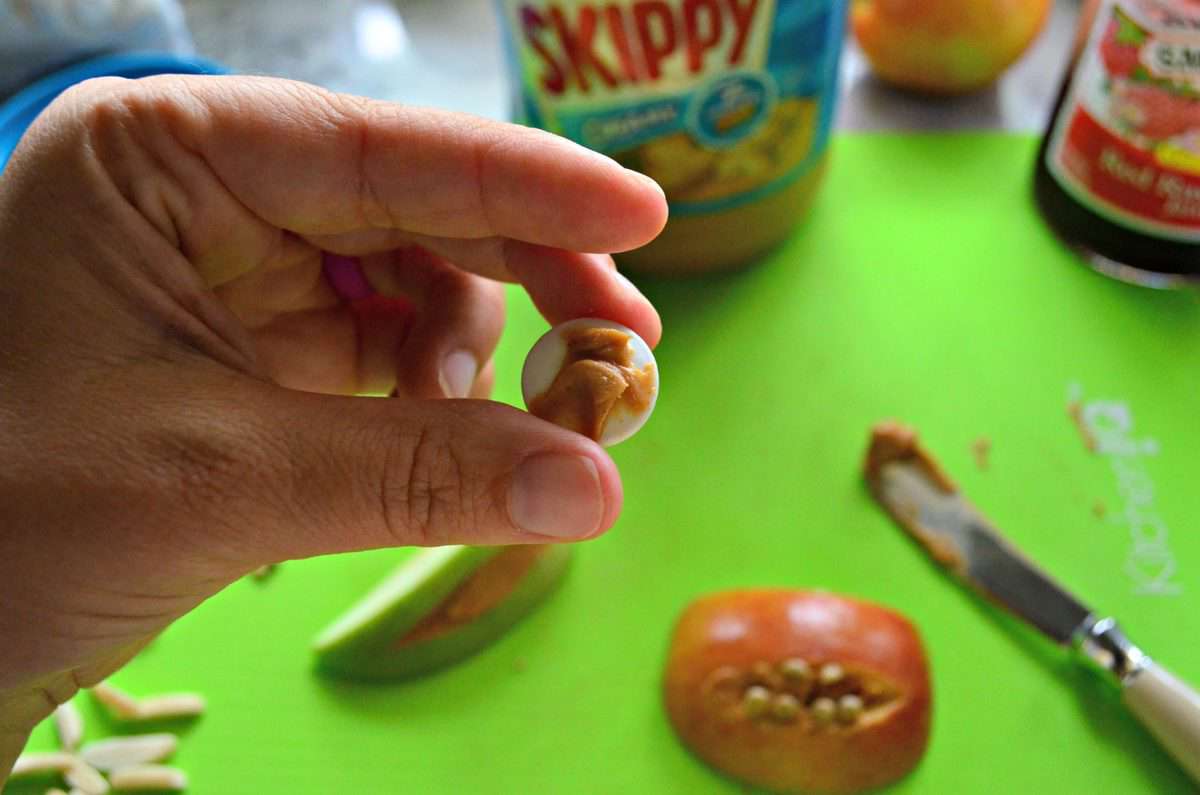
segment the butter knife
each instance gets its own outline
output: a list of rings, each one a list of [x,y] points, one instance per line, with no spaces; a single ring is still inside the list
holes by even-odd
[[[1106,671],[1121,689],[1123,702],[1187,772],[1200,783],[1200,694],[1156,663],[1126,637],[1113,618],[1097,614],[1062,587],[1006,540],[990,521],[968,501],[919,443],[913,430],[894,423],[883,423],[875,427],[866,462],[866,477],[874,497],[938,564],[990,601],[999,604],[1061,646],[1074,649],[1082,659]]]

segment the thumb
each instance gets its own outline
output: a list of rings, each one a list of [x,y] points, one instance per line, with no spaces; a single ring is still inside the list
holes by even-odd
[[[424,400],[339,397],[301,393],[265,385],[256,387],[255,412],[266,421],[269,449],[276,451],[265,464],[263,491],[277,498],[254,502],[264,508],[250,542],[256,563],[386,546],[411,545],[542,543],[589,538],[609,529],[619,513],[623,493],[615,464],[597,443],[505,405],[482,400]]]

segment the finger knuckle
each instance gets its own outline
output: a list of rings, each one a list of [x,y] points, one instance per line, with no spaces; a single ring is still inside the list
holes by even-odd
[[[250,425],[239,421],[235,412],[212,413],[197,411],[183,417],[178,416],[151,434],[150,449],[155,461],[155,467],[162,475],[160,485],[177,500],[182,511],[217,522],[223,517],[236,517],[245,513],[239,503],[253,497],[250,491],[260,485],[270,456],[268,442]]]
[[[498,216],[495,198],[503,195],[494,164],[503,162],[509,144],[502,135],[482,135],[472,150],[471,164],[475,189],[473,196],[474,213],[482,222],[485,228],[496,234],[505,226]]]
[[[132,204],[152,220],[158,229],[172,239],[176,239],[176,231],[171,224],[169,207],[180,204],[184,192],[177,184],[168,163],[185,161],[196,146],[197,132],[203,129],[205,116],[186,83],[164,78],[148,78],[143,81],[125,80],[93,87],[85,83],[69,103],[73,116],[75,136],[83,139],[84,146],[76,146],[77,157],[86,158],[93,168],[83,171],[97,177],[102,175]]]
[[[23,138],[27,145],[42,150],[46,160],[68,165],[76,171],[77,177],[90,175],[87,166],[90,158],[97,154],[96,140],[105,141],[113,136],[113,132],[128,127],[125,99],[136,90],[131,81],[120,78],[93,78],[71,86],[62,92],[47,109],[36,118]]]
[[[126,80],[106,81],[97,86],[90,80],[73,88],[63,97],[94,143],[101,145],[115,141],[125,142],[143,137],[137,129],[168,118],[176,102],[167,95],[153,90],[148,85]]]
[[[448,431],[434,427],[423,427],[408,439],[401,439],[385,470],[382,498],[388,530],[397,543],[427,546],[445,545],[461,538],[472,520],[473,504],[462,459],[456,452]]]
[[[327,143],[331,150],[341,153],[345,159],[339,161],[337,180],[347,185],[355,228],[393,229],[399,226],[378,182],[380,170],[376,167],[378,158],[395,157],[395,144],[380,140],[379,130],[385,130],[397,112],[396,105],[363,97],[338,93],[310,84],[279,81],[271,83],[275,104],[273,115],[290,119],[296,127],[305,129],[308,134]],[[339,221],[325,232],[330,233],[346,231]]]
[[[63,91],[55,101],[56,106],[77,109],[87,108],[98,105],[131,88],[131,81],[124,78],[108,76],[90,78],[74,84]]]
[[[376,142],[378,129],[386,129],[388,119],[396,110],[383,103],[353,96],[329,94],[325,96],[328,121],[343,141],[345,150],[351,153],[353,191],[361,224],[368,228],[391,229],[399,227],[399,220],[394,216],[390,204],[384,199],[377,182],[375,161],[382,146]]]
[[[177,431],[162,439],[162,446],[175,476],[175,484],[184,502],[194,508],[203,508],[225,501],[230,494],[230,485],[243,482],[246,460],[239,445],[234,443],[229,433],[192,433]]]

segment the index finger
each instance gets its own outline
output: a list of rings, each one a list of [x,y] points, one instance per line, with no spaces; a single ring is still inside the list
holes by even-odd
[[[396,229],[427,235],[467,238],[501,236],[574,251],[620,252],[645,244],[656,236],[666,221],[666,200],[656,183],[606,157],[550,133],[446,111],[412,107],[332,93],[311,85],[271,78],[173,76],[141,80],[157,114],[167,113],[172,134],[204,158],[224,185],[246,206],[269,223],[302,234],[337,234],[375,228]]]

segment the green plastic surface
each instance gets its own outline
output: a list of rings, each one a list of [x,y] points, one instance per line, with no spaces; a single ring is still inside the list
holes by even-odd
[[[933,668],[935,703],[932,742],[920,768],[891,791],[906,793],[1184,793],[1192,786],[1095,676],[943,575],[867,497],[858,468],[872,422],[890,416],[913,422],[967,493],[1015,542],[1096,608],[1116,615],[1136,642],[1183,678],[1200,684],[1199,595],[1200,296],[1130,287],[1091,273],[1053,239],[1032,208],[1029,185],[1035,142],[1023,136],[841,136],[816,206],[791,240],[755,269],[715,279],[641,283],[661,309],[667,330],[658,352],[663,388],[655,415],[638,436],[612,450],[626,480],[626,509],[614,532],[579,549],[573,571],[555,597],[486,651],[436,676],[393,686],[346,685],[312,674],[311,637],[388,573],[404,550],[287,563],[266,583],[239,582],[181,621],[113,680],[136,694],[194,688],[209,697],[210,711],[185,733],[177,759],[201,795],[252,793],[735,793],[745,791],[694,760],[675,740],[660,708],[658,676],[675,616],[691,598],[718,589],[761,585],[827,588],[879,601],[908,614],[923,632]],[[514,292],[510,324],[498,355],[498,398],[517,401],[520,360],[545,326]],[[1130,440],[1127,451],[1088,453],[1065,409],[1073,388],[1115,443]],[[91,739],[112,728],[81,695]],[[970,448],[981,435],[992,441],[989,467],[979,469]],[[32,745],[52,748],[52,733],[43,725]]]

